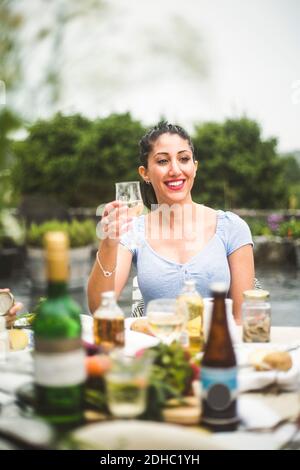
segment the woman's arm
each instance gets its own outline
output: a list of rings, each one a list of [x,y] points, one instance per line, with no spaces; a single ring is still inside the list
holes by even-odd
[[[90,311],[93,313],[100,304],[101,296],[102,292],[113,290],[116,292],[116,296],[119,297],[128,279],[130,271],[132,259],[132,253],[126,248],[119,244],[111,246],[103,241],[99,246],[99,255],[101,263],[104,269],[112,271],[116,265],[116,271],[109,277],[105,277],[96,259],[89,278],[87,291],[88,297],[88,303]]]
[[[233,299],[233,313],[236,321],[239,325],[241,322],[241,307],[243,300],[243,291],[250,289],[253,289],[255,273],[254,264],[253,248],[250,244],[241,247],[229,255],[228,259],[231,275],[230,297]]]
[[[98,254],[89,278],[87,291],[89,310],[93,313],[99,305],[101,300],[101,294],[106,291],[113,290],[119,295],[127,281],[130,270],[132,259],[132,253],[126,248],[120,245],[119,241],[122,235],[129,229],[132,218],[128,216],[128,208],[118,201],[113,201],[105,206],[100,225],[102,229],[102,240],[99,245]],[[105,276],[104,272],[110,272],[110,276]]]

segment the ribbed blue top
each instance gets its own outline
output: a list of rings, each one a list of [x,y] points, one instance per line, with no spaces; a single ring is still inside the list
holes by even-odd
[[[150,300],[158,298],[174,298],[180,293],[186,279],[194,279],[199,293],[204,297],[211,297],[210,286],[213,282],[225,282],[229,291],[231,280],[230,271],[227,259],[229,255],[242,246],[253,243],[250,230],[246,222],[232,212],[218,210],[217,215],[216,233],[201,250],[187,262],[183,264],[177,263],[158,254],[149,244],[145,238],[145,215],[134,219],[133,231],[138,233],[139,242],[138,246],[132,247],[132,231],[128,232],[122,236],[120,243],[127,247],[133,254],[133,261],[137,268],[138,284],[145,303],[145,308]]]

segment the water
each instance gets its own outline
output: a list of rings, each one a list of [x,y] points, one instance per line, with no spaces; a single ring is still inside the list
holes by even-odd
[[[270,291],[270,298],[272,310],[272,325],[277,326],[300,326],[300,271],[293,268],[281,268],[277,267],[269,268],[260,268],[256,269],[256,276],[261,283],[263,288]],[[30,282],[24,270],[20,270],[8,281],[0,280],[0,287],[9,287],[15,296],[16,299],[24,304],[24,311],[30,311],[39,299],[45,293],[32,290]],[[125,313],[126,317],[130,316],[132,299],[132,280],[135,275],[134,267],[131,272],[129,280],[119,300],[119,304]],[[70,292],[74,299],[81,305],[83,312],[88,313],[88,309],[85,289],[78,289]]]

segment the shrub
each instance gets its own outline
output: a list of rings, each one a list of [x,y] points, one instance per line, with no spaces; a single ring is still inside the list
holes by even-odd
[[[91,121],[79,115],[65,116],[59,113],[49,120],[39,120],[29,128],[29,134],[25,141],[15,143],[13,148],[17,161],[12,175],[15,187],[20,191],[21,195],[50,195],[56,197],[58,201],[73,207],[84,206],[92,206],[96,207],[101,203],[114,199],[114,182],[118,180],[123,181],[137,179],[138,153],[138,142],[145,130],[139,122],[132,119],[129,113],[117,115],[113,114],[107,117]]]
[[[43,247],[44,236],[47,231],[64,231],[69,237],[70,243],[70,247],[74,248],[88,245],[92,243],[96,240],[96,227],[94,222],[90,220],[86,220],[82,222],[75,219],[71,222],[63,222],[56,220],[47,221],[41,224],[32,223],[27,231],[26,238],[27,244],[34,247]]]
[[[295,218],[291,218],[290,220],[279,225],[279,235],[283,237],[287,237],[293,239],[300,239],[300,220],[296,220]]]
[[[262,236],[260,235],[268,236],[273,234],[272,230],[270,228],[266,222],[258,219],[250,218],[245,218],[245,219],[248,224],[252,234],[252,236]]]

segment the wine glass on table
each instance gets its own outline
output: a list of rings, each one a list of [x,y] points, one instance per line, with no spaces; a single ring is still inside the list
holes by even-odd
[[[143,214],[144,206],[139,181],[131,181],[129,182],[119,182],[115,184],[116,188],[116,200],[123,202],[127,205],[128,209],[128,217],[137,217]],[[132,242],[132,246],[133,248],[139,245],[139,239],[138,234],[136,230],[134,230]]]
[[[170,345],[173,341],[178,340],[186,325],[187,315],[186,307],[184,303],[182,303],[175,299],[169,299],[163,298],[150,301],[147,306],[147,316],[149,327],[152,333],[165,344]]]

